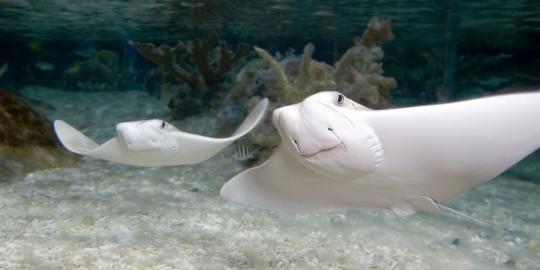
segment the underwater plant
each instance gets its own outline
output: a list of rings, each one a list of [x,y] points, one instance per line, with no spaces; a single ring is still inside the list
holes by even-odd
[[[354,38],[355,45],[348,49],[334,66],[311,58],[316,47],[310,43],[305,46],[302,55],[298,57],[287,57],[279,61],[262,48],[255,49],[262,60],[255,60],[246,65],[238,74],[229,97],[231,104],[248,104],[243,110],[248,110],[263,97],[268,97],[275,108],[299,102],[308,96],[322,91],[337,90],[366,106],[375,109],[391,107],[391,96],[390,91],[396,88],[397,84],[394,78],[384,76],[383,63],[384,53],[381,46],[394,38],[391,21],[372,17],[361,37]],[[279,136],[273,128],[270,119],[249,135],[247,144],[253,144],[255,148],[270,149],[276,146],[279,142]],[[229,122],[235,122],[238,114],[233,113],[236,109],[228,109],[233,112],[226,111],[222,113],[219,125],[222,133],[230,132],[227,128],[231,126]]]
[[[212,33],[207,38],[188,41],[179,41],[174,47],[164,44],[157,47],[151,43],[129,42],[133,47],[144,57],[156,65],[165,73],[176,81],[175,83],[166,83],[161,85],[161,99],[174,111],[183,115],[200,112],[202,100],[210,100],[210,104],[224,95],[226,76],[241,59],[249,53],[250,49],[248,45],[244,43],[237,44],[235,49],[231,50],[225,41],[219,39],[216,33]]]

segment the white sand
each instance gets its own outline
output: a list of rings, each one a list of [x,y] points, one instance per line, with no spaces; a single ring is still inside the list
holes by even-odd
[[[540,186],[511,178],[500,178],[466,193],[449,203],[452,207],[476,218],[515,232],[504,232],[463,220],[448,213],[436,215],[418,214],[402,220],[386,210],[365,210],[343,213],[312,215],[286,215],[268,211],[249,209],[224,201],[218,195],[220,187],[229,177],[242,170],[242,165],[230,157],[232,149],[228,149],[216,157],[199,165],[149,169],[139,168],[84,158],[78,168],[58,169],[33,173],[22,180],[0,186],[0,269],[149,269],[453,269],[540,269]],[[100,142],[112,136],[115,122],[165,117],[168,113],[155,99],[140,92],[116,93],[75,93],[28,87],[22,92],[27,96],[52,103],[57,109],[48,116],[65,120]],[[178,128],[212,134],[211,118],[189,119],[175,124]]]

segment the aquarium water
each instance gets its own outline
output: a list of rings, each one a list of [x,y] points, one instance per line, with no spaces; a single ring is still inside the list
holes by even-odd
[[[540,154],[534,152],[496,178],[466,191],[446,202],[439,213],[419,212],[402,218],[387,208],[360,208],[344,211],[284,211],[252,207],[227,200],[220,195],[221,188],[232,177],[269,159],[282,140],[272,124],[272,110],[300,102],[309,96],[324,91],[338,91],[367,109],[380,110],[446,103],[523,92],[540,91],[540,1],[526,0],[495,1],[431,0],[343,0],[329,1],[283,0],[245,1],[146,0],[125,1],[117,0],[0,0],[0,269],[420,269],[540,269]],[[265,97],[270,101],[268,112],[254,130],[208,159],[194,164],[150,167],[128,165],[72,153],[60,141],[53,127],[54,120],[63,120],[99,144],[117,135],[117,123],[158,118],[184,132],[211,137],[225,137],[231,135],[249,112]],[[540,119],[540,115],[526,115],[524,120]],[[493,146],[505,149],[504,143]]]

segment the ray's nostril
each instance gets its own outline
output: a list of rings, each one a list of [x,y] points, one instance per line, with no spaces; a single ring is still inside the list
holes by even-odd
[[[333,128],[328,128],[329,131],[333,131]]]
[[[293,140],[296,145],[298,145],[298,144],[297,140]]]

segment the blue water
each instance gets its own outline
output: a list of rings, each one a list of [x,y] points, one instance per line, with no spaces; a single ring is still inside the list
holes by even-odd
[[[336,86],[329,75],[347,50],[357,45],[372,17],[391,21],[394,38],[380,46],[380,57],[372,74],[396,81],[389,93],[380,94],[388,103],[376,104],[359,94],[357,102],[379,109],[441,103],[500,94],[537,90],[540,84],[540,0],[480,1],[438,0],[313,1],[303,0],[240,1],[116,0],[0,0],[0,89],[15,95],[42,117],[45,127],[54,119],[65,120],[100,143],[114,135],[117,122],[156,118],[167,120],[184,131],[211,136],[223,136],[232,132],[257,98],[268,97],[275,108],[300,101],[279,96],[273,74],[251,48],[265,48],[281,64],[290,80],[297,80],[303,47],[310,42],[315,46],[309,82],[322,75],[325,89]],[[501,176],[450,201],[449,206],[492,226],[485,226],[449,213],[418,214],[402,220],[386,210],[363,210],[326,214],[287,214],[247,208],[225,201],[218,195],[222,185],[235,174],[265,160],[280,140],[269,119],[243,140],[225,149],[212,159],[196,165],[149,169],[134,167],[83,157],[73,167],[51,166],[43,170],[42,150],[38,144],[22,147],[0,140],[0,269],[55,269],[59,268],[146,269],[540,269],[540,155],[536,152]],[[182,79],[137,50],[133,42],[152,42],[155,46],[184,44],[172,58],[173,68],[190,78]],[[7,128],[0,122],[0,133],[32,134],[32,122],[18,121]],[[249,49],[220,74],[220,48],[227,49],[232,57],[243,48]],[[201,44],[216,37],[204,59],[195,59],[187,44]],[[257,149],[257,157],[248,162],[237,158],[237,148]],[[0,104],[0,116],[15,119],[22,114],[8,110],[10,104]],[[205,62],[211,76],[203,76],[197,61]],[[310,83],[304,97],[317,86]]]

